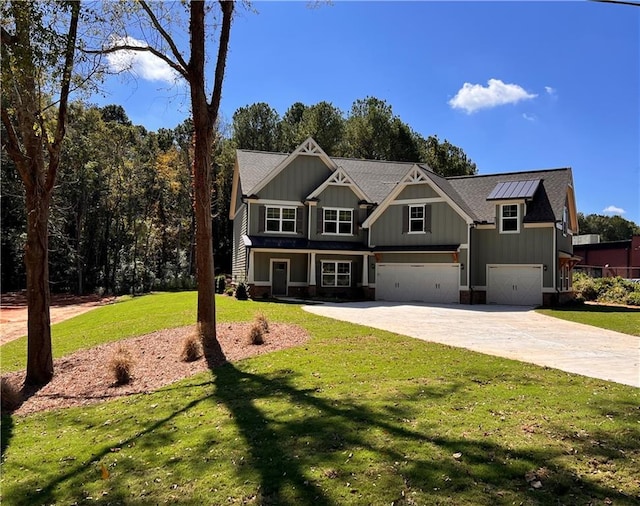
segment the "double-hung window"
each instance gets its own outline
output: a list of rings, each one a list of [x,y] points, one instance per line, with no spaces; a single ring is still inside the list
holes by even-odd
[[[265,226],[265,230],[269,232],[275,232],[296,233],[296,207],[277,207],[267,206],[265,219],[266,221]]]
[[[421,233],[425,232],[425,209],[424,205],[409,205],[409,233]]]
[[[519,233],[520,225],[519,210],[521,205],[517,204],[504,204],[500,206],[500,233]]]
[[[322,261],[321,268],[322,266],[322,287],[351,287],[351,262],[337,261]]]
[[[328,208],[323,208],[323,234],[352,235],[353,225],[353,209]]]

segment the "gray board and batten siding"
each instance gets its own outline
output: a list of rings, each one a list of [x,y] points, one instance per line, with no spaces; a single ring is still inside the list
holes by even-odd
[[[271,180],[267,183],[265,187],[259,190],[258,195],[259,199],[276,200],[297,200],[301,202],[320,185],[333,173],[321,159],[315,156],[299,155],[286,167]]]

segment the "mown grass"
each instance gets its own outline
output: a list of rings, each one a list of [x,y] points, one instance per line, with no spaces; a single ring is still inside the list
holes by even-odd
[[[313,337],[306,345],[227,365],[155,392],[91,406],[23,417],[3,417],[2,502],[8,504],[276,504],[293,505],[430,504],[471,505],[515,504],[635,504],[640,490],[637,473],[640,456],[638,389],[408,338],[308,314],[295,305],[221,299],[218,305],[219,321],[250,320],[261,310],[271,322],[285,321],[305,326]]]
[[[537,312],[547,315],[575,322],[615,331],[636,336],[640,336],[640,309],[630,308],[619,306],[610,306],[591,304],[584,304],[548,309],[541,309]]]

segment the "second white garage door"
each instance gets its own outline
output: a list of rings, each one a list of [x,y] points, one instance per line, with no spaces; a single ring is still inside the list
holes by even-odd
[[[376,265],[376,299],[390,301],[408,301],[436,303],[459,303],[459,264],[413,264],[381,263]]]
[[[487,285],[487,303],[492,304],[515,305],[538,305],[542,304],[542,266],[538,265],[506,266],[488,266]]]

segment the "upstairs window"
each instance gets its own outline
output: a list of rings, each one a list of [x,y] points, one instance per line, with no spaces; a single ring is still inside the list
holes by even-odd
[[[352,235],[353,231],[353,210],[349,209],[329,208],[323,208],[323,234]]]
[[[425,222],[424,218],[425,214],[425,209],[423,205],[413,205],[409,207],[409,233],[423,233],[425,230]]]
[[[265,231],[271,232],[296,233],[296,215],[297,209],[293,207],[276,207],[266,206],[265,225]]]
[[[566,236],[568,232],[568,223],[569,219],[568,214],[568,209],[566,206],[563,208],[562,227],[563,236]]]
[[[520,204],[504,204],[500,206],[500,233],[519,233],[520,225],[520,219],[519,214]]]

